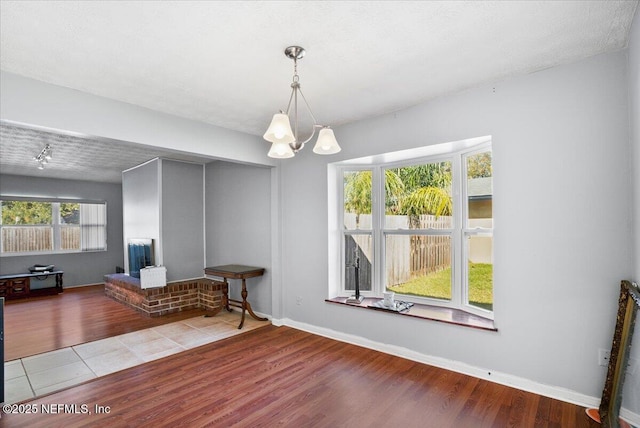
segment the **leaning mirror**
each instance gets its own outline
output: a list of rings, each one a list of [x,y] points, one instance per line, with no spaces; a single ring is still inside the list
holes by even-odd
[[[611,350],[607,374],[600,404],[599,409],[588,409],[587,412],[591,418],[602,423],[603,427],[608,428],[625,427],[629,426],[624,420],[620,419],[620,410],[623,398],[623,387],[629,364],[632,346],[636,316],[640,305],[640,291],[637,284],[626,281],[622,281],[617,315]]]

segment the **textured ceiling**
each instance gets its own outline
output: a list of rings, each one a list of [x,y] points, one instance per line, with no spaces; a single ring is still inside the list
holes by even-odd
[[[122,171],[159,157],[207,164],[210,160],[189,155],[136,144],[74,135],[70,135],[2,123],[0,127],[0,171],[4,174],[24,175],[29,176],[120,183]],[[42,171],[37,168],[38,164],[33,158],[41,152],[46,143],[51,145],[53,157]]]
[[[287,106],[293,63],[282,54],[285,47],[297,43],[308,50],[299,65],[300,82],[319,122],[334,126],[404,108],[438,96],[510,76],[527,73],[625,47],[638,1],[285,1],[160,1],[4,1],[0,2],[0,45],[2,70],[191,119],[261,136],[273,113]]]

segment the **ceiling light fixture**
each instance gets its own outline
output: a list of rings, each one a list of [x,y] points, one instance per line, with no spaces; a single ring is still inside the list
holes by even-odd
[[[45,146],[39,154],[32,159],[39,163],[38,164],[37,168],[41,170],[43,170],[45,165],[52,159],[52,149],[50,145],[46,144]]]
[[[284,50],[285,55],[294,61],[294,74],[291,86],[292,90],[286,112],[282,111],[274,115],[270,125],[262,138],[272,143],[268,156],[274,158],[291,158],[309,141],[314,137],[317,128],[321,128],[318,134],[318,138],[313,150],[316,154],[331,154],[338,153],[341,149],[336,140],[332,129],[327,126],[318,124],[305,97],[302,92],[297,71],[297,61],[305,56],[306,51],[301,47],[297,46],[289,46]],[[311,135],[302,142],[299,137],[298,116],[298,99],[299,95],[302,100],[313,122]],[[293,130],[290,121],[290,114],[293,106]]]

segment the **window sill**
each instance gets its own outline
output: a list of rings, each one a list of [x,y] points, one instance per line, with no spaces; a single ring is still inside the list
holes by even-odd
[[[53,251],[31,252],[18,252],[0,253],[0,257],[10,257],[33,256],[50,256],[72,254],[86,254],[102,252],[107,252],[106,247],[105,249],[91,250],[65,250]]]
[[[326,302],[364,309],[384,312],[395,315],[405,316],[441,322],[485,330],[494,331],[498,331],[495,326],[493,320],[468,313],[458,309],[440,307],[421,304],[415,304],[407,311],[401,313],[369,306],[381,299],[377,298],[365,298],[362,303],[358,304],[346,303],[347,297],[334,297],[336,298],[326,299]]]

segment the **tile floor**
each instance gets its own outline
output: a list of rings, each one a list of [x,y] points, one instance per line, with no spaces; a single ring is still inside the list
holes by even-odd
[[[228,313],[224,311],[213,317],[206,318],[201,316],[148,329],[70,347],[11,361],[5,363],[5,403],[14,403],[27,399],[36,397],[134,366],[261,327],[269,323],[254,320],[250,316],[246,316],[243,329],[239,330],[240,314],[236,312]]]

